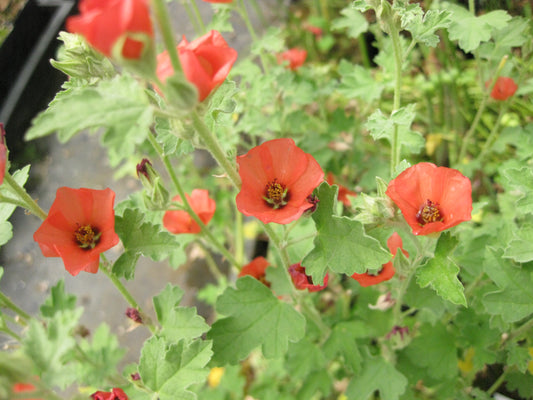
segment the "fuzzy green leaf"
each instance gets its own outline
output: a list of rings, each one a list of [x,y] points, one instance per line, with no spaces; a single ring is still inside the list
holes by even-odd
[[[68,84],[64,85],[65,90],[58,93],[47,110],[41,113],[33,120],[32,125],[26,134],[26,139],[31,140],[57,132],[59,141],[65,142],[81,131],[87,129],[94,131],[100,127],[104,130],[102,141],[108,150],[111,164],[116,165],[124,158],[134,153],[135,146],[141,143],[146,139],[153,117],[153,111],[143,87],[131,76],[125,74],[108,81],[100,81],[98,86],[87,86],[75,87]]]
[[[369,25],[365,17],[361,13],[361,12],[351,6],[342,9],[340,13],[343,16],[333,20],[331,24],[332,31],[347,30],[347,36],[353,38],[358,38],[360,35],[368,30]]]
[[[388,400],[397,400],[404,393],[408,383],[407,378],[394,368],[395,367],[381,357],[374,357],[368,354],[366,354],[362,370],[362,373],[352,379],[346,391],[346,396],[351,399],[367,400],[377,389],[380,393],[380,398]]]
[[[160,334],[170,341],[177,342],[182,339],[193,339],[200,336],[209,329],[203,318],[197,314],[195,307],[178,307],[184,292],[179,287],[168,284],[164,290],[159,294],[153,298],[154,308],[156,312],[157,318],[162,327]]]
[[[325,181],[319,187],[317,193],[319,200],[318,207],[312,217],[315,222],[317,230],[317,235],[314,240],[314,249],[304,257],[302,264],[306,269],[306,273],[312,276],[314,282],[323,282],[328,268],[338,273],[350,275],[354,273],[362,273],[369,269],[378,269],[391,258],[391,254],[380,245],[379,241],[365,234],[363,225],[358,221],[352,220],[346,217],[339,217],[333,214],[336,207],[338,186],[329,186]]]
[[[115,230],[124,245],[125,251],[113,265],[113,273],[118,276],[128,279],[133,279],[135,270],[135,265],[139,256],[142,255],[149,257],[155,261],[160,261],[168,257],[180,245],[175,236],[161,230],[161,226],[155,225],[148,222],[143,222],[144,216],[139,210],[126,209],[122,216],[115,216]]]
[[[520,268],[516,267],[507,259],[503,257],[503,250],[497,250],[489,247],[484,264],[485,271],[496,284],[500,290],[487,293],[482,300],[487,312],[492,315],[500,315],[504,321],[510,323],[518,321],[530,315],[533,311],[533,292],[530,290],[533,285],[531,274],[531,266],[525,265]]]
[[[450,40],[458,40],[459,47],[466,52],[471,52],[479,47],[480,43],[490,40],[494,30],[503,29],[507,24],[511,17],[507,12],[502,10],[492,11],[479,16],[474,16],[463,7],[446,3],[446,8],[452,12],[450,15],[452,22],[448,29]]]
[[[338,91],[349,99],[357,98],[368,102],[380,98],[382,92],[385,86],[381,83],[377,82],[371,71],[359,65],[355,65],[343,59],[342,59],[339,65],[338,70],[341,80]]]
[[[229,288],[219,297],[216,307],[217,312],[227,316],[216,321],[206,336],[213,340],[214,360],[217,364],[229,363],[234,364],[245,358],[254,348],[261,346],[264,356],[268,358],[280,357],[287,352],[288,342],[295,342],[301,339],[305,332],[305,318],[292,307],[275,297],[269,288],[250,276],[245,276],[237,280],[236,289]]]
[[[434,257],[417,271],[417,283],[422,287],[430,286],[443,298],[455,304],[467,306],[466,299],[464,293],[464,287],[456,276],[459,272],[459,268],[450,256],[458,243],[458,239],[450,235],[447,231],[441,235],[437,244]]]
[[[143,384],[157,394],[160,400],[192,400],[197,398],[195,394],[187,389],[193,384],[203,382],[209,373],[206,367],[212,354],[210,341],[197,340],[190,342],[182,340],[175,344],[168,343],[164,338],[154,336],[146,341],[141,351],[139,371]]]
[[[76,305],[76,295],[67,294],[64,289],[64,280],[60,280],[51,290],[51,294],[50,295],[40,308],[41,314],[45,317],[53,317],[54,314],[61,311],[70,310],[74,310]]]
[[[0,246],[1,246],[8,242],[13,237],[12,225],[8,220],[16,208],[16,205],[5,202],[0,202]],[[23,168],[14,172],[12,176],[14,180],[19,186],[23,187],[29,176],[30,165],[28,165]],[[4,197],[11,200],[17,200],[18,196],[10,187],[7,183],[0,185],[0,196]]]

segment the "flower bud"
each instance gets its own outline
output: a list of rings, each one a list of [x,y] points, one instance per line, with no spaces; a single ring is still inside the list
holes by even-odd
[[[169,194],[161,181],[161,178],[157,172],[152,166],[151,161],[144,159],[136,166],[137,174],[145,190],[143,196],[145,204],[148,209],[155,210],[165,208],[169,200]]]
[[[64,44],[58,54],[58,59],[49,61],[54,67],[71,77],[83,79],[102,79],[109,78],[115,75],[115,69],[108,59],[88,45],[86,41],[81,36],[65,32],[60,32],[59,38]]]
[[[126,316],[135,322],[139,324],[142,324],[143,322],[142,318],[139,312],[136,308],[128,307],[125,313]]]

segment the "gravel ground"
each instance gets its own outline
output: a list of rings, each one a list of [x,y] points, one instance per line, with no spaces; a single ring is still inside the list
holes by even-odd
[[[40,224],[40,220],[17,209],[11,221],[14,226],[14,238],[0,250],[0,263],[4,268],[4,275],[0,283],[0,289],[28,313],[36,315],[42,302],[50,294],[50,288],[64,278],[66,291],[78,296],[78,305],[84,308],[81,323],[93,332],[101,322],[106,322],[117,335],[121,344],[128,349],[124,362],[138,362],[139,350],[149,332],[143,328],[132,329],[130,321],[123,315],[128,305],[105,275],[83,273],[73,278],[64,268],[60,258],[43,258],[38,246],[33,240],[33,234]],[[56,189],[62,186],[102,189],[108,187],[116,192],[116,204],[141,187],[134,175],[117,181],[112,179],[113,171],[107,163],[106,152],[100,147],[97,137],[81,133],[66,144],[59,144],[54,135],[43,140],[43,146],[48,152],[41,160],[32,164],[30,174],[37,183],[31,194],[46,211],[54,201]],[[186,290],[182,305],[196,305],[202,315],[207,315],[210,309],[195,300],[195,292],[210,276],[206,268],[196,261],[173,271],[165,262],[154,262],[146,258],[141,258],[137,267],[135,280],[124,283],[146,312],[152,312],[151,298],[169,282]],[[241,54],[246,52],[250,44],[250,37],[238,15],[233,17],[235,33],[224,35],[231,47],[236,48]],[[196,37],[181,6],[174,2],[172,10],[174,28],[191,40]],[[279,12],[279,0],[258,0],[270,22],[274,20],[273,11]],[[205,21],[211,16],[211,4],[197,1]],[[115,248],[109,251],[109,259],[115,259],[120,253],[120,249]],[[260,33],[262,29],[256,18],[254,24]],[[4,341],[5,347],[10,344]]]

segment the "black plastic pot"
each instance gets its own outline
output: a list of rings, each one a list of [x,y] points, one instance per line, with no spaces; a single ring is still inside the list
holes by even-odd
[[[23,149],[23,137],[30,124],[33,117],[47,106],[66,78],[66,76],[52,67],[48,60],[54,57],[57,48],[60,43],[57,39],[58,33],[63,27],[66,17],[75,11],[76,0],[29,0],[16,19],[13,29],[0,48],[0,120],[6,127],[7,142],[11,152],[14,157]]]

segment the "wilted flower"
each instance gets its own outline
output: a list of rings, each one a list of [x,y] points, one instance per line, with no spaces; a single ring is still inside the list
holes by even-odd
[[[307,210],[314,205],[308,201],[308,197],[323,180],[323,171],[314,158],[296,146],[292,139],[285,138],[268,141],[251,149],[248,153],[237,157],[242,184],[241,189],[236,198],[237,209],[247,216],[254,216],[265,223],[275,222],[281,224],[286,224],[297,219]]]
[[[438,167],[431,163],[423,162],[408,168],[389,183],[386,193],[400,209],[406,221],[412,229],[414,235],[425,235],[435,232],[439,232],[450,228],[464,221],[470,220],[472,211],[471,182],[457,170],[445,167]]]
[[[119,242],[119,238],[114,229],[115,221],[113,206],[115,194],[111,189],[97,190],[83,188],[79,189],[74,189],[66,187],[62,187],[57,190],[56,197],[45,220],[33,235],[34,239],[39,245],[44,257],[61,257],[68,272],[74,276],[83,271],[94,273],[98,271],[101,253],[113,247]]]
[[[98,391],[92,394],[91,397],[94,400],[128,400],[128,397],[122,389],[118,388],[113,388],[111,392],[106,392]]]
[[[300,290],[304,290],[306,289],[310,292],[315,292],[320,291],[326,288],[329,280],[329,276],[330,275],[326,274],[322,285],[315,285],[311,277],[305,273],[305,268],[299,264],[294,264],[289,267],[289,273],[295,287]]]

